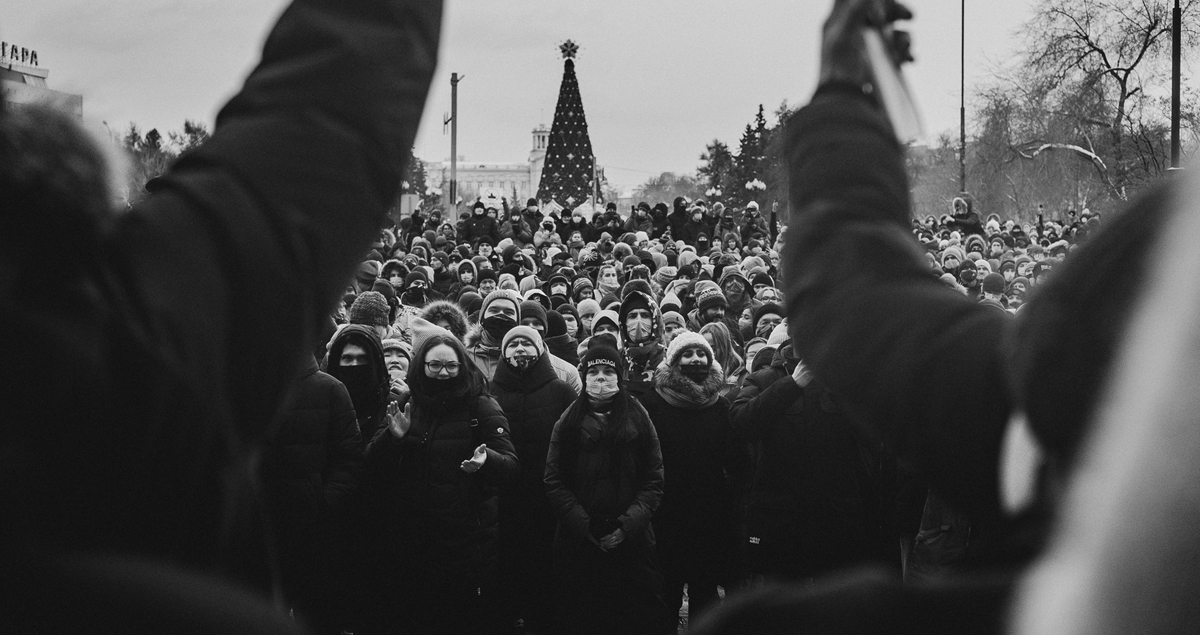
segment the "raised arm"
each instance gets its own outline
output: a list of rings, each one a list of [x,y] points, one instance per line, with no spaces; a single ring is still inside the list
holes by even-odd
[[[108,264],[115,272],[112,293],[124,299],[125,321],[139,323],[149,345],[187,371],[196,391],[225,409],[242,437],[254,437],[272,409],[298,350],[311,346],[318,326],[378,227],[399,183],[403,159],[414,138],[436,61],[441,9],[439,0],[358,0],[351,2],[297,0],[285,11],[266,42],[261,63],[219,115],[212,139],[182,158],[164,178],[161,190],[123,218],[109,239]]]
[[[792,209],[785,249],[785,289],[794,344],[801,358],[846,404],[848,414],[893,445],[915,453],[939,490],[981,519],[995,513],[998,505],[996,466],[1001,436],[1011,407],[1002,367],[1001,342],[1010,327],[1004,316],[941,287],[933,278],[909,229],[909,199],[902,149],[880,107],[858,87],[869,77],[854,78],[862,69],[850,63],[840,66],[829,55],[846,53],[843,40],[856,37],[858,27],[838,13],[866,3],[840,0],[827,24],[823,84],[811,103],[788,122],[785,157],[789,172]]]

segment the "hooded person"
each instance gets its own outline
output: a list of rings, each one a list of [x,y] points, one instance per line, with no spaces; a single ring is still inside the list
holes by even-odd
[[[654,556],[655,536],[650,522],[663,493],[662,458],[655,429],[644,407],[626,391],[622,374],[623,358],[610,344],[611,336],[601,335],[582,357],[578,372],[585,379],[585,390],[556,421],[546,457],[545,493],[559,520],[553,547],[555,602],[562,623],[577,626],[577,632],[600,635],[610,633],[650,634],[663,632],[665,611],[661,593],[661,575]]]
[[[527,326],[515,326],[503,337],[501,359],[491,385],[492,392],[509,422],[511,436],[516,453],[521,459],[520,476],[500,490],[499,504],[500,588],[504,594],[502,624],[512,624],[520,618],[531,632],[558,632],[554,625],[552,574],[551,567],[556,519],[545,493],[545,463],[555,422],[577,397],[575,391],[556,375],[541,334]]]
[[[551,299],[551,308],[567,302],[571,294],[572,286],[566,275],[560,273],[552,274],[543,287],[543,291]]]
[[[670,618],[678,616],[686,583],[688,590],[690,620],[718,602],[717,584],[725,584],[735,565],[740,542],[738,530],[741,501],[738,495],[748,484],[753,462],[750,446],[736,434],[732,421],[729,401],[721,396],[725,375],[704,337],[687,331],[673,339],[655,373],[654,390],[639,397],[659,435],[665,473],[672,475],[665,483],[662,503],[654,517],[658,559],[664,575],[664,594]]]
[[[598,301],[594,299],[588,298],[577,303],[576,307],[578,312],[581,332],[577,335],[577,339],[581,341],[592,335],[592,329],[596,315],[601,311],[601,307]]]
[[[737,267],[727,266],[721,271],[718,284],[727,301],[727,315],[739,316],[745,308],[752,304],[754,291],[744,274]]]
[[[666,350],[664,343],[662,320],[657,304],[651,294],[635,289],[628,292],[621,304],[618,314],[618,323],[620,328],[621,340],[624,344],[623,352],[626,362],[625,375],[629,390],[636,398],[653,388],[655,371],[662,361]]]
[[[419,317],[448,331],[460,341],[464,341],[471,328],[467,313],[458,304],[445,300],[437,300],[430,303],[420,312]]]
[[[351,324],[342,328],[331,342],[325,371],[342,383],[350,394],[364,446],[381,430],[387,427],[386,417],[388,407],[396,398],[390,393],[391,383],[381,341],[374,328],[366,325]]]
[[[404,284],[403,291],[400,296],[400,301],[402,305],[419,309],[424,307],[430,301],[430,284],[427,276],[424,271],[418,269],[412,271],[406,276]]]
[[[578,366],[579,358],[577,350],[578,343],[568,332],[564,316],[557,311],[552,310],[546,312],[546,331],[543,339],[548,349],[553,355],[574,366]]]
[[[567,303],[560,305],[555,309],[564,320],[565,331],[576,344],[582,338],[584,331],[579,318],[579,313],[576,307]]]
[[[456,299],[461,292],[463,287],[468,286],[477,286],[479,278],[479,272],[477,267],[473,261],[469,259],[464,259],[458,263],[455,270],[456,280],[447,293],[447,298]]]

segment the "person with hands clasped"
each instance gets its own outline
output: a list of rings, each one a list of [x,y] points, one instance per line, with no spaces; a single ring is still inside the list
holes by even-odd
[[[579,365],[586,389],[556,422],[547,455],[545,477],[547,495],[558,516],[553,565],[558,594],[555,599],[562,623],[571,625],[572,633],[658,633],[663,626],[662,578],[654,554],[654,535],[650,521],[662,496],[664,480],[662,458],[656,432],[644,408],[625,390],[622,361],[611,335],[597,335],[592,340]]]
[[[420,321],[414,325],[415,351],[407,383],[411,390],[402,411],[392,409],[388,429],[379,433],[367,449],[366,462],[376,510],[380,514],[383,538],[379,556],[385,570],[379,582],[380,614],[375,627],[386,632],[454,633],[477,632],[497,611],[483,606],[494,598],[496,567],[497,505],[496,490],[517,476],[519,468],[503,410],[485,390],[486,382],[459,341],[446,330]]]

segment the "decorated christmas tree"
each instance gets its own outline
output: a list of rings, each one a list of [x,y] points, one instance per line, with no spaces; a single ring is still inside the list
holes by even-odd
[[[594,158],[573,61],[578,49],[577,45],[569,40],[559,47],[565,59],[564,70],[537,195],[538,200],[544,204],[553,202],[568,209],[573,209],[588,200],[593,195],[593,170]]]

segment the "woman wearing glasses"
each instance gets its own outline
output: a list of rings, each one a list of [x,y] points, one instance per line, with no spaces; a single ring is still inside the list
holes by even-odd
[[[388,632],[452,633],[479,632],[485,612],[480,605],[480,597],[490,598],[496,571],[496,489],[516,475],[519,469],[503,411],[486,390],[486,382],[458,340],[448,332],[432,325],[418,323],[413,329],[416,348],[408,377],[411,397],[386,431],[381,432],[367,449],[368,480],[380,489],[377,495],[385,529],[382,558],[388,573],[380,583],[378,605],[385,608],[380,630]]]

